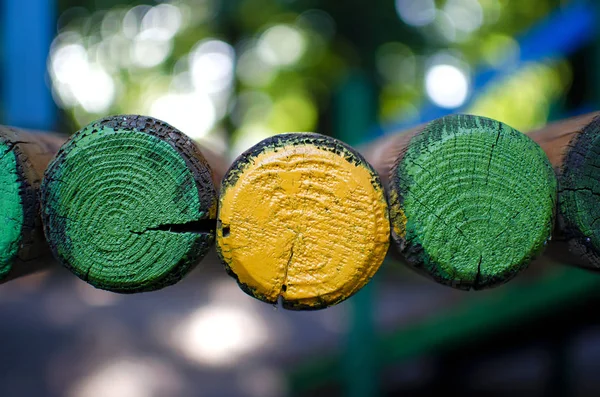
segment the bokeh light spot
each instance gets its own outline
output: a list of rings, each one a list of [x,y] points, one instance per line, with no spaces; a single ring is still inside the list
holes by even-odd
[[[452,65],[443,64],[433,66],[427,71],[425,79],[426,90],[427,94],[432,101],[439,106],[445,108],[456,108],[462,105],[467,99],[469,88],[469,83],[466,74],[457,67]]]

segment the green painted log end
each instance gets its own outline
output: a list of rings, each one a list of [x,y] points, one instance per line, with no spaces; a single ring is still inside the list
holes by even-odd
[[[95,287],[121,293],[152,291],[174,284],[183,278],[206,253],[214,241],[214,230],[216,222],[216,192],[212,181],[210,168],[192,141],[170,125],[149,117],[127,115],[110,117],[92,123],[76,133],[61,149],[45,174],[42,186],[42,215],[45,233],[51,249],[60,262],[75,274]]]
[[[34,133],[6,126],[0,126],[0,187],[2,198],[0,202],[0,276],[0,283],[32,273],[45,267],[49,264],[50,254],[43,235],[39,213],[39,189],[43,173],[48,163],[65,139],[58,135],[43,133]]]
[[[0,200],[0,214],[2,214],[2,220],[0,223],[0,279],[5,278],[11,270],[13,262],[17,256],[22,241],[23,231],[25,224],[25,212],[24,201],[26,201],[24,188],[24,179],[17,160],[17,155],[14,150],[14,144],[1,137],[0,138],[0,188],[2,196],[2,200]]]
[[[498,121],[470,115],[452,115],[430,122],[419,134],[415,135],[392,169],[390,183],[390,206],[393,240],[410,265],[442,284],[465,290],[493,287],[508,281],[525,268],[534,257],[544,248],[551,236],[555,213],[557,182],[552,168],[542,149],[527,136]]]
[[[568,151],[564,159],[559,178],[559,193],[558,197],[559,207],[559,224],[562,237],[567,241],[569,251],[577,257],[582,259],[585,265],[595,269],[600,269],[600,117],[596,117],[588,124],[569,142]]]

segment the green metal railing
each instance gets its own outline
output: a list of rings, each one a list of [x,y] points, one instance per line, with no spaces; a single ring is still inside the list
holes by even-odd
[[[502,287],[493,293],[478,296],[477,299],[464,299],[446,310],[434,313],[416,322],[380,336],[374,346],[373,356],[380,367],[403,361],[432,352],[440,353],[450,349],[455,350],[463,346],[479,341],[510,328],[516,323],[531,321],[566,307],[585,298],[600,295],[600,278],[586,270],[564,266],[549,271],[537,280],[529,283],[512,283]],[[292,370],[289,375],[290,389],[294,395],[308,393],[317,388],[327,385],[345,383],[341,369],[344,365],[345,355],[337,353],[303,363]]]

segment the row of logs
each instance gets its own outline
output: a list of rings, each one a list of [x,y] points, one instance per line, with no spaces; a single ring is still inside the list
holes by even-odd
[[[492,287],[510,280],[543,251],[567,263],[595,269],[600,267],[600,117],[595,113],[547,126],[526,136],[501,122],[472,115],[452,115],[385,137],[358,151],[335,139],[312,133],[283,134],[268,138],[242,153],[226,171],[223,160],[193,143],[186,135],[160,120],[136,115],[119,115],[95,121],[68,138],[0,127],[0,184],[4,221],[0,226],[0,279],[4,281],[29,273],[56,260],[86,282],[98,288],[123,293],[153,291],[180,281],[205,255],[216,240],[217,252],[227,271],[247,293],[260,300],[292,309],[319,309],[339,303],[360,290],[375,274],[387,253],[390,239],[409,266],[443,284],[466,290]]]

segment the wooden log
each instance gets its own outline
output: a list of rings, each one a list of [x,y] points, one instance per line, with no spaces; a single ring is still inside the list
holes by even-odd
[[[492,287],[508,281],[527,266],[532,259],[543,249],[551,235],[554,220],[557,183],[552,167],[542,149],[525,135],[498,121],[470,115],[454,115],[435,120],[406,132],[385,137],[364,150],[365,156],[387,180],[393,241],[409,265],[442,284],[465,290]]]
[[[224,153],[218,153],[203,146],[196,144],[197,147],[204,158],[209,165],[212,172],[212,180],[215,187],[218,190],[224,175],[230,164],[231,163],[227,157]]]
[[[41,133],[0,126],[0,182],[2,198],[0,202],[0,211],[2,218],[0,225],[0,282],[4,282],[15,278],[29,274],[46,266],[50,261],[51,256],[43,235],[41,222],[39,214],[39,190],[43,174],[49,162],[67,138],[56,134]]]
[[[600,269],[600,192],[600,111],[550,124],[529,134],[546,152],[558,176],[558,207],[557,222],[552,243],[549,247],[549,255],[563,262],[597,270]]]
[[[279,135],[269,138],[252,147],[237,158],[225,175],[220,192],[217,228],[217,251],[228,272],[246,293],[262,301],[274,304],[280,299],[284,308],[296,310],[320,309],[339,303],[355,293],[369,281],[382,263],[389,245],[389,222],[387,205],[383,188],[376,173],[360,154],[338,140],[317,134],[296,133]]]
[[[98,120],[76,132],[61,149],[46,171],[42,187],[42,216],[45,234],[55,257],[66,267],[83,280],[98,288],[123,293],[130,293],[156,290],[178,282],[202,259],[213,243],[216,220],[216,194],[210,167],[197,147],[188,137],[164,122],[148,117],[133,115],[121,115]]]

